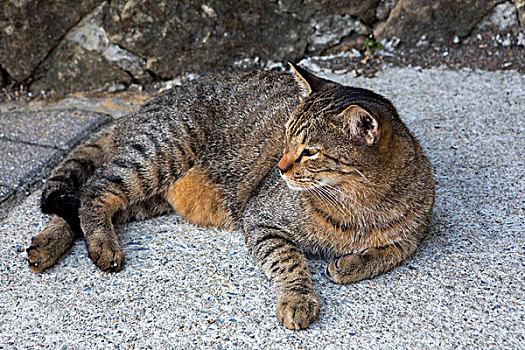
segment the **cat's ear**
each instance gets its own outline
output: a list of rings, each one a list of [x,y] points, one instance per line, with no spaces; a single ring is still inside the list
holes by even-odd
[[[359,146],[370,146],[374,144],[379,140],[381,129],[378,120],[371,115],[368,111],[357,105],[351,105],[343,111],[338,117],[342,119],[344,124],[346,125],[351,135],[352,142]]]
[[[296,80],[301,88],[303,97],[305,97],[309,95],[313,92],[320,90],[323,86],[330,82],[329,81],[318,77],[313,74],[290,61],[287,61],[289,65],[295,73],[294,76]]]

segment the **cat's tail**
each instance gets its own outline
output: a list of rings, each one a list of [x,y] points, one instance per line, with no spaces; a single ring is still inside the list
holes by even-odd
[[[78,212],[80,205],[80,191],[83,184],[93,175],[94,171],[108,160],[114,147],[111,142],[111,138],[113,127],[109,129],[97,134],[85,144],[74,151],[60,164],[46,183],[43,188],[41,200],[41,209],[44,214],[55,214],[63,218],[70,226],[77,236],[82,234]]]

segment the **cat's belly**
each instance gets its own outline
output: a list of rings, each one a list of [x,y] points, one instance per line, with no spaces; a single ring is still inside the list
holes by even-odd
[[[225,202],[226,198],[219,186],[211,182],[207,177],[205,172],[198,168],[192,168],[182,177],[173,184],[166,192],[165,197],[179,215],[189,222],[204,227],[217,227],[225,229],[233,229],[233,224],[232,216]]]

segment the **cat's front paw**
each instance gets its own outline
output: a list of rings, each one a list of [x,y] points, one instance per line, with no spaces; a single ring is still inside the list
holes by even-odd
[[[339,284],[345,284],[359,281],[368,278],[362,255],[356,253],[354,254],[350,254],[344,255],[330,262],[326,270],[327,277],[333,282]]]
[[[89,257],[102,271],[111,272],[116,272],[122,269],[124,262],[124,255],[119,246],[117,241],[115,240],[100,238],[92,238],[86,240]]]
[[[313,322],[315,321],[319,314],[320,308],[320,304],[318,296],[313,291],[312,293],[306,294],[293,293],[282,295],[278,300],[276,312],[276,315],[279,321],[286,327],[293,330],[305,329]]]

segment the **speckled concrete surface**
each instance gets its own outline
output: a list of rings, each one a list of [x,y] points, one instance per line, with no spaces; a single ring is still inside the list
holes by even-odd
[[[350,84],[372,88],[391,98],[397,106],[403,118],[422,143],[433,163],[437,188],[435,213],[430,234],[413,258],[394,270],[375,279],[346,286],[333,285],[324,276],[325,261],[310,261],[311,271],[322,301],[321,317],[308,330],[297,332],[287,330],[278,324],[274,315],[275,297],[263,275],[246,251],[241,234],[202,229],[186,224],[176,215],[119,226],[117,232],[128,261],[125,269],[117,274],[100,273],[89,260],[83,241],[78,241],[57,266],[40,275],[30,273],[26,267],[24,245],[43,228],[47,219],[37,212],[38,192],[13,210],[0,226],[0,348],[28,348],[73,349],[80,348],[271,349],[521,349],[525,341],[525,237],[524,189],[525,152],[525,77],[515,72],[455,72],[442,69],[419,70],[411,69],[387,69],[373,79],[327,74],[332,78]]]

